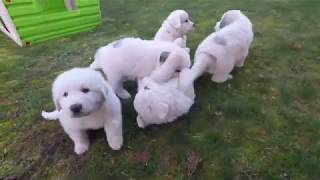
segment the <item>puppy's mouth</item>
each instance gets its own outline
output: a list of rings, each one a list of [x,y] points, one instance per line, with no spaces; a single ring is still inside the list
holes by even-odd
[[[195,23],[190,29],[189,33],[190,32],[196,31],[195,30]]]
[[[88,116],[91,114],[89,113],[80,112],[78,113],[72,113],[72,117],[75,118],[79,118],[83,117]]]

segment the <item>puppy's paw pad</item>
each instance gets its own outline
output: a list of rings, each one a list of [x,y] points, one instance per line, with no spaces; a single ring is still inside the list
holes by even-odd
[[[120,98],[123,99],[130,99],[131,97],[130,93],[129,93],[125,90],[121,91],[120,91],[117,93]]]
[[[77,146],[76,144],[74,150],[77,155],[80,155],[84,153],[88,150],[89,146],[89,145],[82,144],[78,144]]]

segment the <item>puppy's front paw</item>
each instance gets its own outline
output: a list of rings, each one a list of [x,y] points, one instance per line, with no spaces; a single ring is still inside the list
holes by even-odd
[[[49,119],[49,113],[45,111],[43,111],[42,110],[41,115],[44,119]]]
[[[190,48],[184,48],[189,55],[190,52]]]
[[[130,99],[131,97],[130,93],[128,91],[124,90],[119,90],[118,92],[117,90],[117,95],[122,99]]]
[[[74,150],[77,155],[80,155],[84,153],[88,150],[89,146],[89,144],[83,144],[77,143],[79,144],[75,144]]]
[[[123,137],[121,136],[114,136],[108,139],[108,143],[112,150],[120,150],[123,144]]]

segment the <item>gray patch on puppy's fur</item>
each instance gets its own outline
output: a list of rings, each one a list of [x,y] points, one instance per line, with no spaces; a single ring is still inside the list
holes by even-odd
[[[230,24],[230,23],[227,17],[225,17],[221,20],[219,28],[221,29]]]
[[[121,46],[123,39],[121,39],[116,41],[112,44],[113,48],[117,48]]]
[[[165,51],[161,53],[160,56],[159,61],[160,59],[160,63],[164,63],[166,61],[170,54],[170,52]]]
[[[222,46],[226,46],[227,45],[227,41],[223,38],[218,36],[214,36],[216,37],[213,37],[213,41],[214,43]]]

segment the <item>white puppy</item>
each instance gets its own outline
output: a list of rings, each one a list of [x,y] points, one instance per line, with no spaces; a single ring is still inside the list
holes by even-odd
[[[144,77],[149,76],[154,80],[158,82],[165,81],[171,78],[176,71],[191,66],[190,56],[186,50],[171,42],[167,42],[148,40],[144,40],[137,38],[126,38],[114,42],[98,50],[95,56],[95,61],[89,66],[95,69],[102,68],[103,72],[106,74],[108,81],[115,91],[118,96],[124,99],[131,98],[130,94],[123,88],[123,81],[128,80],[134,80],[141,79]]]
[[[123,144],[122,127],[122,118],[120,101],[111,88],[106,82],[100,73],[89,68],[74,68],[59,75],[54,82],[52,89],[53,99],[56,109],[54,112],[42,112],[42,116],[46,119],[53,120],[59,119],[60,123],[64,130],[74,142],[74,150],[77,154],[81,154],[87,151],[89,146],[89,140],[85,130],[104,128],[107,138],[108,143],[113,150],[119,150]]]
[[[147,77],[140,81],[139,82],[138,92],[134,100],[134,107],[138,114],[137,119],[137,123],[140,128],[144,128],[152,124],[160,124],[172,122],[189,111],[194,102],[195,95],[194,91],[193,82],[184,82],[188,85],[181,88],[180,84],[180,80],[182,76],[186,76],[190,73],[190,69],[187,68],[168,81],[161,83],[157,83],[153,81]]]
[[[195,73],[191,77],[197,78],[205,72],[208,72],[212,74],[212,81],[219,83],[225,82],[227,80],[232,78],[231,72],[235,66],[242,67],[248,54],[250,46],[253,40],[253,36],[254,36],[251,22],[241,11],[237,10],[230,10],[224,14],[220,22],[217,23],[216,28],[217,31],[213,33],[203,40],[198,47],[195,54],[195,63],[192,69],[192,73]]]
[[[153,40],[162,41],[177,42],[181,47],[186,48],[186,43],[187,39],[186,35],[194,29],[194,23],[191,21],[189,16],[187,12],[183,10],[176,10],[170,13],[170,14],[164,22],[156,34]]]

